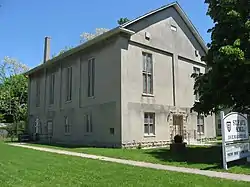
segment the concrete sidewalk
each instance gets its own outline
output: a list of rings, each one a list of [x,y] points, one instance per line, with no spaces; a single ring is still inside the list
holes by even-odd
[[[167,165],[156,164],[144,162],[129,160],[119,159],[107,157],[88,154],[73,152],[55,149],[41,147],[37,147],[18,143],[13,143],[8,145],[26,148],[42,151],[60,154],[74,156],[91,159],[100,160],[104,161],[117,163],[135,166],[163,170],[178,172],[193,174],[204,175],[204,176],[220,178],[233,180],[244,181],[250,182],[250,175],[238,174],[236,174],[221,172],[212,171],[195,169],[182,167],[169,166]]]

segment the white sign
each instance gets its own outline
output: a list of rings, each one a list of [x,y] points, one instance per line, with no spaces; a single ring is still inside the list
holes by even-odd
[[[226,161],[228,162],[240,159],[245,158],[250,156],[249,145],[249,143],[240,143],[238,144],[226,145],[225,147],[225,151]]]
[[[250,153],[249,140],[248,123],[247,116],[244,115],[240,113],[234,112],[232,112],[224,116],[224,112],[222,110],[221,115],[222,133],[222,137],[223,165],[224,169],[227,169],[227,162],[233,161],[236,160],[247,157],[250,158]]]
[[[248,124],[247,117],[242,114],[236,112],[232,112],[224,116],[222,125],[225,127],[221,129],[223,130],[224,128],[225,142],[230,142],[242,140],[247,140],[249,139]]]

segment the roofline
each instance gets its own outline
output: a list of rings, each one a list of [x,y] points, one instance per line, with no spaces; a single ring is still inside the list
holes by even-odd
[[[176,4],[174,6],[178,12],[182,17],[186,23],[188,27],[189,27],[191,31],[198,41],[203,49],[206,53],[208,52],[208,48],[205,42],[198,31],[189,18],[185,12],[181,7],[177,1]]]
[[[142,19],[143,19],[151,15],[163,10],[168,8],[176,4],[178,2],[173,2],[171,3],[156,9],[145,14],[141,16],[137,17],[137,18],[127,22],[121,25],[121,27],[125,27],[124,28],[130,25],[131,25],[136,22],[141,20]]]
[[[114,35],[122,32],[123,33],[127,33],[125,34],[131,35],[135,34],[135,32],[131,30],[127,29],[128,26],[134,24],[134,23],[154,14],[166,9],[170,7],[174,7],[180,15],[199,43],[205,52],[209,51],[204,41],[198,31],[192,23],[186,14],[177,1],[176,1],[161,7],[157,9],[143,15],[135,19],[125,23],[122,25],[104,33],[78,46],[67,51],[60,55],[55,57],[40,65],[32,69],[25,73],[25,75],[29,75],[49,65],[65,58],[73,54],[93,45]]]
[[[174,7],[181,16],[184,21],[187,25],[189,29],[190,29],[192,33],[195,37],[205,52],[209,51],[208,50],[207,46],[206,46],[205,42],[201,36],[198,31],[190,20],[187,15],[181,7],[177,1],[176,1],[161,7],[148,13],[141,16],[135,19],[125,23],[122,25],[121,26],[121,27],[126,28],[130,25],[134,24],[134,23],[143,19],[154,14],[171,7]]]
[[[55,57],[36,67],[26,72],[25,75],[29,75],[49,65],[56,63],[56,62],[65,58],[73,54],[82,50],[95,44],[119,33],[125,33],[129,35],[131,35],[135,33],[135,32],[125,28],[119,27],[117,27],[100,35],[78,46],[67,51],[62,54]]]

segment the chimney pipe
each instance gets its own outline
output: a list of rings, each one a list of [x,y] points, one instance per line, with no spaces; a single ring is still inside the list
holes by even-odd
[[[47,36],[45,37],[44,50],[44,63],[47,62],[50,58],[50,42],[51,38]]]

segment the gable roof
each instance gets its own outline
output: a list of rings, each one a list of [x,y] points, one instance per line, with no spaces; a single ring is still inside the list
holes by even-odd
[[[143,15],[135,19],[125,23],[124,24],[119,26],[92,39],[76,47],[71,49],[56,57],[51,59],[44,63],[32,69],[24,74],[29,75],[43,68],[52,63],[56,63],[56,62],[65,58],[73,54],[85,49],[106,39],[119,33],[125,33],[131,35],[132,35],[136,32],[126,29],[131,25],[142,20],[143,19],[171,7],[175,8],[176,10],[184,21],[192,33],[203,49],[206,53],[208,49],[204,41],[197,30],[181,7],[178,2],[174,2],[167,5],[161,7],[157,9]]]
[[[155,10],[149,12],[135,19],[125,23],[122,25],[120,26],[123,28],[127,28],[131,25],[145,18],[155,14],[156,13],[157,13],[171,7],[175,8],[178,13],[181,17],[192,33],[195,37],[195,38],[199,43],[205,52],[207,52],[208,49],[204,41],[198,31],[192,23],[190,19],[189,19],[187,15],[181,7],[177,1],[172,3],[171,3],[167,5],[161,7]]]

